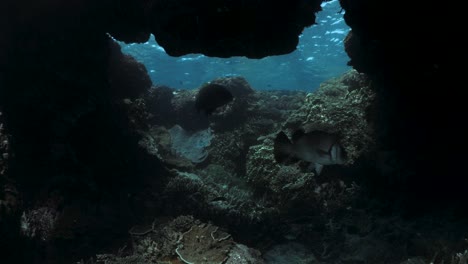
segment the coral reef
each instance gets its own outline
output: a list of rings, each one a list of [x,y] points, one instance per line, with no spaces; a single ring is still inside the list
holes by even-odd
[[[270,133],[279,125],[288,113],[299,106],[302,93],[272,92],[258,92],[253,90],[243,77],[223,77],[212,80],[211,83],[221,84],[234,94],[234,101],[209,118],[195,112],[194,101],[197,90],[176,90],[166,87],[156,87],[144,98],[149,117],[148,122],[153,126],[144,135],[141,145],[150,151],[156,151],[158,156],[170,164],[183,167],[194,167],[190,163],[184,162],[173,153],[169,144],[163,143],[170,141],[170,127],[179,126],[189,133],[193,133],[197,131],[210,129],[214,135],[211,141],[211,146],[206,149],[209,153],[206,163],[220,164],[233,174],[245,174],[245,155],[250,145],[255,142],[259,135],[258,131]],[[164,108],[157,105],[162,104]]]
[[[219,228],[210,224],[201,224],[197,225],[194,225],[186,232],[181,235],[177,247],[175,251],[181,260],[186,263],[225,263],[229,255],[225,253],[230,251],[233,245],[233,242],[230,235],[218,230]]]
[[[246,179],[255,189],[257,193],[266,194],[273,203],[290,215],[305,213],[311,211],[331,213],[349,206],[349,204],[357,194],[354,190],[355,183],[347,177],[348,173],[338,166],[328,168],[320,178],[301,164],[281,165],[275,162],[273,154],[273,139],[276,134],[267,134],[260,137],[258,141],[250,146],[246,158]],[[283,128],[292,130],[304,127],[340,134],[341,142],[347,154],[347,167],[351,166],[358,159],[373,150],[374,143],[372,127],[372,119],[368,118],[368,112],[373,106],[374,100],[373,93],[365,77],[352,70],[341,77],[324,83],[317,91],[306,96],[303,104],[284,118],[282,123]]]
[[[226,132],[217,133],[217,136],[213,139],[210,158],[210,163],[216,164],[220,164],[225,170],[230,172],[233,174],[238,174],[243,171],[244,164],[243,163],[245,149],[246,145],[245,142],[247,138],[243,136],[242,131],[224,131]]]
[[[210,128],[203,130],[190,134],[178,125],[176,125],[168,130],[171,138],[171,148],[176,155],[180,156],[189,160],[194,163],[201,163],[207,158],[208,154],[206,148],[210,146],[213,135]]]
[[[364,155],[375,149],[375,143],[373,127],[373,118],[372,113],[375,108],[375,92],[371,89],[369,81],[364,75],[353,70],[340,77],[324,82],[316,92],[307,95],[301,108],[292,114],[285,123],[283,127],[291,129],[305,128],[308,130],[319,130],[337,134],[346,154],[346,163],[351,164]]]
[[[306,218],[310,215],[315,215],[314,220],[317,224],[326,222],[330,218],[349,207],[353,204],[355,199],[360,195],[360,190],[356,183],[347,179],[343,173],[336,172],[319,178],[312,172],[305,170],[297,164],[289,165],[279,165],[274,161],[273,152],[273,143],[271,139],[267,138],[259,145],[255,145],[251,147],[247,156],[247,169],[246,178],[250,185],[254,188],[256,195],[265,197],[264,199],[274,205],[280,213],[284,220],[289,219],[294,222],[296,218]],[[303,232],[302,227],[297,230],[297,226],[286,224],[285,229],[280,232],[281,236],[292,238],[297,238],[298,232]]]
[[[177,171],[173,171],[174,175],[167,184],[162,194],[165,204],[169,206],[164,209],[174,214],[181,214],[188,211],[192,212],[197,217],[223,221],[225,226],[242,227],[249,230],[266,219],[271,218],[277,215],[276,209],[268,207],[264,202],[255,199],[252,190],[244,183],[242,179],[228,173],[220,165],[210,165],[205,169],[198,172],[199,174]]]
[[[156,219],[150,227],[143,228],[144,232],[135,230],[142,229],[133,227],[130,231],[133,243],[133,254],[129,256],[120,257],[110,254],[103,254],[97,255],[98,263],[114,264],[123,263],[206,263],[214,264],[220,263],[231,263],[262,264],[263,262],[258,251],[247,247],[241,244],[235,243],[230,235],[219,228],[209,223],[203,223],[190,216],[180,216],[170,221],[161,222]]]
[[[284,240],[294,240],[306,246],[323,263],[466,263],[466,206],[468,185],[466,174],[467,128],[459,124],[466,118],[463,66],[465,43],[453,38],[453,32],[463,32],[464,23],[457,23],[463,9],[433,1],[404,6],[393,1],[340,0],[346,22],[353,28],[345,43],[353,67],[369,76],[372,88],[356,74],[325,84],[319,92],[307,96],[304,105],[301,96],[276,92],[250,93],[236,106],[235,102],[210,119],[194,115],[192,101],[196,91],[176,91],[162,87],[144,96],[150,80],[141,65],[129,57],[122,55],[109,35],[128,42],[145,42],[151,32],[170,55],[193,53],[224,57],[239,55],[255,58],[294,51],[303,28],[313,24],[322,1],[294,0],[285,5],[283,1],[193,1],[189,0],[133,1],[5,1],[0,4],[0,103],[2,115],[0,129],[0,246],[2,263],[72,263],[104,251],[118,251],[112,246],[124,244],[129,226],[157,215],[197,213],[229,228],[229,234],[260,247]],[[271,160],[271,140],[274,133],[285,128],[295,129],[300,125],[339,133],[348,156],[346,169],[331,168],[321,177],[314,177],[300,166],[277,166]],[[167,144],[167,129],[177,124],[190,131],[211,128],[219,138],[212,141],[214,151],[205,164],[184,167],[174,162],[177,171],[167,171],[168,163],[160,160]],[[146,254],[121,257],[101,255],[98,260],[109,263],[147,263],[157,258],[161,247],[155,238],[135,242]],[[363,168],[369,163],[359,161],[372,151],[374,130],[378,150],[398,163],[385,173],[393,180],[383,179],[380,166]],[[227,263],[260,262],[258,253],[236,245],[228,255]],[[177,261],[177,240],[195,224],[182,221],[182,227],[168,235],[170,260]],[[155,235],[152,230],[133,228],[131,236]],[[20,220],[24,211],[24,233],[35,238],[21,235]],[[206,224],[197,231],[213,230],[214,225]],[[362,175],[363,181],[352,184],[356,174]],[[375,97],[377,102],[374,108],[366,108]],[[228,81],[235,86],[243,83],[238,79]],[[228,162],[214,156],[227,154]]]
[[[297,224],[298,219],[313,217],[316,226],[320,226],[329,232],[336,233],[336,227],[348,220],[350,212],[345,211],[353,207],[356,199],[362,194],[362,189],[342,170],[330,168],[323,178],[315,176],[300,164],[278,165],[273,158],[273,139],[275,132],[283,128],[292,128],[312,123],[321,129],[333,132],[341,131],[345,147],[351,160],[347,166],[353,166],[354,162],[372,149],[372,116],[368,114],[372,108],[373,94],[365,77],[355,72],[349,72],[342,77],[324,84],[316,93],[309,94],[304,101],[304,93],[260,92],[249,93],[245,102],[247,106],[238,110],[240,116],[245,116],[244,122],[235,122],[235,125],[224,125],[223,121],[229,112],[222,113],[211,119],[209,126],[222,129],[213,139],[208,160],[205,164],[185,166],[163,159],[177,168],[165,185],[163,193],[164,200],[163,204],[171,204],[170,208],[164,209],[177,215],[189,211],[200,217],[222,221],[225,225],[238,230],[254,228],[259,224],[267,222],[278,223],[276,219],[282,219],[281,227],[273,235],[290,239],[305,239],[306,234],[314,234],[309,228],[309,224]],[[158,153],[170,152],[168,134],[163,127],[153,136],[153,144],[157,144]],[[191,97],[174,94],[182,99]],[[191,101],[188,99],[175,102]],[[354,121],[346,121],[349,117]]]

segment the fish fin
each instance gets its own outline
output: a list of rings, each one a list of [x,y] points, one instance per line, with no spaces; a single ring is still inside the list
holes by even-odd
[[[292,135],[292,142],[297,142],[301,137],[305,135],[305,133],[304,129],[299,129],[295,131]]]
[[[341,151],[340,147],[336,144],[335,144],[331,147],[330,152],[330,156],[332,161],[338,164],[341,163]]]
[[[316,175],[320,175],[321,172],[323,168],[323,165],[318,163],[310,163],[308,167],[308,170],[311,171],[315,171],[316,173]]]
[[[282,132],[278,133],[274,141],[274,157],[276,161],[276,162],[280,163],[285,161],[289,159],[292,155],[292,143],[284,132],[280,131]]]
[[[318,163],[315,163],[315,170],[318,176],[319,175],[320,175],[323,168],[323,165]]]

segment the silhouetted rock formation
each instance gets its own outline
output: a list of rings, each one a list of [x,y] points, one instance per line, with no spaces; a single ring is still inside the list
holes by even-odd
[[[339,0],[346,13],[344,17],[346,22],[352,29],[345,42],[346,50],[351,59],[349,63],[356,69],[369,75],[376,87],[378,106],[377,112],[378,118],[377,129],[382,151],[393,152],[400,161],[405,174],[394,188],[383,183],[383,189],[389,190],[399,197],[408,195],[414,198],[414,205],[418,208],[434,208],[439,202],[462,203],[467,202],[468,180],[468,170],[464,162],[468,157],[466,150],[468,146],[468,127],[462,124],[466,118],[467,112],[463,86],[465,81],[466,66],[465,45],[454,37],[453,32],[461,32],[462,23],[459,23],[463,16],[456,8],[433,1],[410,6],[387,2],[382,3],[370,0]]]

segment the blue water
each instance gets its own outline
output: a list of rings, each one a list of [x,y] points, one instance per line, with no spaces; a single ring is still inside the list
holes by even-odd
[[[261,90],[279,89],[284,90],[299,90],[312,91],[318,88],[319,84],[325,80],[339,75],[350,69],[346,64],[349,59],[344,51],[343,40],[349,30],[343,19],[343,14],[337,0],[322,4],[323,11],[317,14],[317,25],[305,29],[300,37],[300,41],[296,51],[287,55],[273,56],[261,59],[248,59],[244,57],[220,58],[212,58],[197,54],[193,54],[180,57],[171,57],[165,53],[163,48],[156,43],[153,36],[147,43],[127,45],[121,42],[122,51],[133,56],[145,65],[154,84],[166,85],[178,89],[191,89],[199,87],[203,83],[222,76],[239,75],[245,77],[254,89]]]

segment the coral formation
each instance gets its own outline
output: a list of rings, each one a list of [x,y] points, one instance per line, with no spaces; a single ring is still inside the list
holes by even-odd
[[[210,146],[213,135],[210,128],[192,133],[190,134],[186,131],[179,125],[176,125],[168,130],[171,138],[171,148],[175,154],[187,159],[194,163],[201,163],[207,158],[208,154],[206,148]]]
[[[210,224],[201,224],[197,225],[194,225],[187,231],[181,235],[178,241],[178,245],[175,251],[181,260],[187,264],[196,263],[207,263],[220,264],[225,262],[229,256],[227,253],[231,250],[233,243],[232,239],[229,234],[219,231],[219,228]]]
[[[338,135],[347,157],[346,163],[351,164],[364,155],[375,149],[375,144],[373,126],[372,111],[374,111],[375,93],[371,88],[369,82],[364,75],[353,70],[340,77],[324,82],[316,92],[308,94],[301,108],[292,114],[285,123],[283,127],[291,129],[305,128],[308,130],[319,130],[328,132]]]
[[[234,263],[257,264],[263,263],[260,257],[260,253],[256,250],[235,242],[229,234],[221,230],[220,228],[209,223],[204,223],[190,216],[180,216],[175,219],[161,222],[156,219],[148,230],[143,233],[135,233],[133,227],[130,232],[132,236],[134,252],[132,255],[120,257],[110,254],[103,254],[97,255],[98,263],[116,264],[123,263],[205,263],[213,264],[218,263]]]
[[[226,131],[217,133],[217,136],[213,139],[212,146],[210,152],[210,163],[222,165],[225,170],[230,172],[233,174],[237,174],[242,171],[244,166],[242,162],[244,155],[246,145],[245,142],[247,138],[239,131]]]
[[[173,213],[178,214],[189,211],[199,217],[205,217],[209,216],[212,219],[223,219],[225,225],[234,226],[239,226],[243,224],[248,224],[243,228],[250,228],[260,222],[277,214],[276,210],[267,206],[263,201],[255,200],[253,193],[241,178],[237,178],[227,172],[220,165],[211,165],[203,170],[198,172],[199,174],[177,171],[173,171],[174,175],[167,184],[163,192],[164,202],[170,207],[164,210],[169,210]],[[193,195],[187,196],[188,192]]]
[[[305,170],[296,164],[290,165],[282,165],[275,163],[273,155],[273,143],[271,139],[267,138],[259,145],[255,145],[251,147],[247,156],[247,171],[246,176],[249,183],[255,190],[258,195],[267,195],[267,200],[272,202],[281,211],[291,217],[295,215],[306,215],[310,212],[320,213],[326,215],[341,210],[349,205],[357,195],[353,190],[353,183],[346,183],[342,181],[343,175],[339,174],[330,179],[320,180],[311,171]]]
[[[249,152],[247,157],[246,172],[246,177],[249,182],[253,182],[258,183],[259,186],[265,186],[265,184],[269,185],[270,182],[269,178],[265,179],[261,176],[268,175],[274,176],[278,170],[279,171],[281,166],[274,161],[273,152],[273,141],[270,139],[265,139],[262,144],[253,146],[250,147]]]
[[[317,91],[306,96],[303,104],[284,118],[282,123],[284,128],[293,130],[304,127],[340,134],[341,142],[347,154],[347,166],[351,166],[356,160],[373,149],[374,142],[372,130],[372,119],[367,118],[367,112],[373,107],[374,97],[366,79],[355,71],[351,71],[340,78],[324,83]],[[334,170],[328,170],[328,175],[333,177],[325,182],[317,178],[312,171],[305,168],[301,164],[281,165],[276,163],[273,156],[273,140],[274,134],[269,134],[259,137],[259,142],[250,146],[246,159],[246,179],[259,193],[268,194],[275,204],[286,211],[290,210],[295,207],[301,208],[308,203],[308,207],[301,210],[310,210],[331,211],[346,207],[354,195],[349,196],[342,191],[350,188],[354,184],[348,180],[342,181],[344,174],[338,170],[339,166]],[[323,177],[327,177],[327,170]],[[342,193],[338,196],[333,196],[338,193]]]

